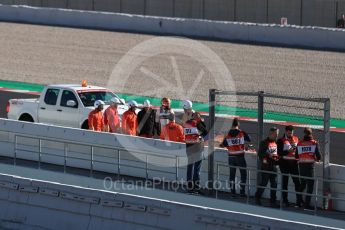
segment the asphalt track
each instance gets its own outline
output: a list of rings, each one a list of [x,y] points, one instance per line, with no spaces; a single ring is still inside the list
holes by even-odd
[[[230,83],[238,91],[262,91],[306,97],[331,97],[331,118],[345,118],[345,91],[343,90],[345,83],[344,75],[345,71],[344,53],[323,51],[250,45],[224,42],[197,40],[197,42],[211,49],[225,64],[231,73],[233,81],[229,78],[220,85],[214,82],[214,75],[200,65],[200,61],[213,62],[209,58],[200,56],[189,58],[181,52],[173,53],[173,51],[152,57],[147,56],[147,52],[136,52],[135,55],[145,59],[140,68],[135,69],[132,76],[126,83],[124,88],[111,88],[114,92],[159,97],[168,96],[174,99],[186,99],[186,95],[172,87],[163,88],[157,91],[153,91],[162,88],[163,79],[170,82],[175,86],[180,84],[175,79],[176,75],[174,62],[178,68],[182,87],[188,92],[194,91],[188,98],[194,101],[208,102],[208,88],[218,88]],[[0,23],[0,79],[44,84],[59,83],[80,83],[82,79],[86,79],[92,84],[106,86],[112,72],[118,61],[137,45],[157,37],[152,35],[70,28],[8,23]],[[205,71],[199,86],[192,90],[192,86],[201,70]]]
[[[345,138],[345,133],[335,132],[331,132],[331,155],[330,159],[331,163],[345,165],[345,159],[343,151],[344,151],[343,146],[343,141]],[[19,93],[0,91],[0,118],[6,118],[6,113],[5,109],[7,101],[10,99],[19,98],[37,98],[38,96],[29,94]],[[241,121],[241,128],[250,134],[253,140],[255,146],[257,142],[257,123],[253,122],[245,121]],[[231,125],[231,120],[222,118],[216,118],[216,124],[215,129],[217,133],[225,133]],[[301,137],[303,132],[303,128],[296,128],[296,134]],[[265,124],[264,129],[267,133],[268,129],[274,125],[271,124]],[[320,139],[321,132],[316,130],[315,135],[317,139]],[[284,126],[275,125],[282,131],[284,130]],[[208,122],[207,116],[205,121]]]

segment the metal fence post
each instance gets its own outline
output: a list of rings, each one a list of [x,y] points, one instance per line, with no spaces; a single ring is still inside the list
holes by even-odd
[[[320,179],[316,178],[316,186],[315,186],[316,188],[314,200],[314,215],[317,215],[317,210],[318,196],[319,180]],[[314,175],[314,181],[315,179],[315,173]]]
[[[237,0],[234,0],[234,21],[237,21],[237,8],[236,10],[237,6]]]
[[[214,131],[215,119],[215,96],[216,90],[214,89],[210,89],[209,92],[209,127],[208,154],[208,188],[211,190],[209,191],[213,190],[214,170],[214,143],[215,135]]]
[[[43,140],[39,139],[39,152],[38,156],[39,160],[38,164],[38,168],[41,169],[41,159],[42,145],[42,141]]]
[[[145,170],[146,178],[146,182],[148,179],[148,155],[146,155],[146,163]]]
[[[172,8],[172,17],[175,17],[175,13],[176,15],[175,10],[176,4],[176,0],[173,0],[172,5],[173,5]]]
[[[327,180],[331,179],[330,178],[330,99],[326,99],[324,103],[324,136],[323,157],[323,194],[328,191],[329,193],[330,189],[330,184]],[[323,206],[324,208],[326,204],[326,200],[324,197],[323,202]]]
[[[217,184],[220,180],[219,179],[219,166],[218,162],[216,166],[217,174],[216,178]],[[218,199],[218,187],[216,190],[216,199]]]
[[[92,178],[93,174],[93,162],[94,152],[94,148],[95,147],[91,146],[91,154],[90,169],[90,175]]]
[[[266,0],[266,23],[269,23],[269,0]]]
[[[120,169],[121,171],[120,163],[121,165],[120,156],[121,158],[120,150],[118,150],[118,163],[117,161],[118,165],[118,172],[117,177],[118,175],[118,180],[120,180]]]
[[[14,162],[13,160],[14,165],[16,165],[17,151],[17,146],[18,138],[16,134],[14,137]]]
[[[300,25],[303,26],[303,0],[301,0],[300,11]]]
[[[67,154],[68,148],[67,147],[67,143],[64,143],[64,173],[66,173],[67,158]]]
[[[338,13],[339,5],[338,1],[334,0],[335,6],[335,27],[337,27]]]
[[[264,124],[264,93],[263,91],[259,91],[258,94],[258,118],[257,116],[258,122],[258,129],[257,134],[258,132],[257,148],[259,148],[260,143],[263,139],[264,131],[263,122]],[[257,177],[257,179],[256,181],[258,186],[261,182],[261,173],[259,172],[256,173]],[[257,156],[257,169],[260,169],[261,167],[261,162]]]
[[[146,15],[147,11],[147,0],[144,0],[144,4],[143,15]]]
[[[264,132],[263,128],[264,129],[263,125],[264,121],[264,93],[263,91],[259,91],[258,94],[258,136],[257,145],[258,147],[260,143],[263,139]]]
[[[179,163],[179,159],[177,155],[176,157],[176,173],[175,171],[176,175],[176,183],[178,183],[178,178],[179,176],[178,171]]]

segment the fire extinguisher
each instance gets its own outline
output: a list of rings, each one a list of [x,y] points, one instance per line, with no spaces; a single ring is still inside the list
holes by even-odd
[[[325,210],[331,211],[332,209],[333,211],[333,203],[331,198],[332,198],[330,190],[329,190],[325,192],[325,197],[326,195],[325,202]]]

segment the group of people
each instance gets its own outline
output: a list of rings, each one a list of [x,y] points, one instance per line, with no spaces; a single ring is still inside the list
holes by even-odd
[[[142,108],[137,114],[138,104],[135,100],[128,101],[128,110],[124,112],[121,119],[118,112],[118,105],[123,103],[117,98],[112,98],[110,106],[103,112],[105,103],[100,100],[95,101],[94,105],[95,109],[89,113],[88,119],[89,129],[95,131],[117,133],[148,138],[153,138],[158,136],[163,140],[186,143],[186,152],[188,160],[187,171],[187,193],[201,193],[200,188],[200,172],[202,160],[202,155],[204,148],[204,139],[208,133],[206,126],[199,113],[193,110],[193,103],[187,99],[183,103],[183,107],[184,113],[180,122],[175,122],[175,114],[171,107],[171,100],[168,98],[163,98],[159,109],[152,108],[149,100],[145,100]]]
[[[261,205],[261,199],[266,186],[270,183],[271,190],[270,193],[270,203],[272,207],[279,207],[276,203],[277,181],[277,171],[279,166],[282,177],[282,196],[283,204],[287,207],[291,205],[288,199],[288,187],[289,175],[291,175],[294,184],[296,195],[296,207],[303,207],[307,209],[313,209],[310,205],[311,200],[311,196],[307,195],[304,200],[302,194],[307,187],[307,194],[312,194],[314,187],[314,164],[321,159],[317,141],[313,138],[312,128],[304,128],[304,137],[300,140],[294,133],[294,127],[290,125],[285,127],[285,132],[283,136],[278,139],[279,133],[279,129],[275,127],[270,128],[268,137],[260,143],[258,153],[260,174],[258,186],[257,190],[255,194],[256,204]],[[245,152],[245,142],[251,142],[250,137],[243,131],[239,129],[239,121],[234,119],[232,127],[225,138],[221,146],[228,148],[230,171],[231,192],[234,196],[236,194],[235,181],[236,167],[240,167],[241,181],[240,195],[245,197],[245,187],[247,178],[246,163],[244,156]]]
[[[200,180],[200,171],[202,160],[202,154],[204,147],[204,139],[208,135],[208,131],[204,122],[199,113],[195,112],[192,107],[192,101],[186,100],[182,103],[184,112],[181,120],[177,123],[175,120],[175,114],[171,107],[171,100],[168,98],[162,98],[160,109],[154,109],[148,100],[145,101],[142,109],[137,114],[136,111],[138,105],[136,101],[128,101],[128,109],[123,115],[121,120],[117,110],[117,106],[123,103],[117,98],[113,98],[110,105],[103,113],[104,107],[104,102],[100,101],[95,101],[95,109],[89,115],[89,129],[96,131],[104,131],[114,133],[121,133],[129,135],[151,138],[158,136],[164,140],[186,143],[186,152],[188,160],[187,171],[187,193],[201,193]],[[284,206],[290,206],[288,199],[288,187],[289,175],[291,175],[295,187],[296,195],[296,206],[310,209],[311,196],[307,195],[304,200],[301,194],[307,187],[307,193],[312,195],[314,187],[313,175],[315,162],[321,159],[317,141],[313,137],[312,129],[308,128],[304,128],[304,137],[300,140],[294,133],[294,127],[290,125],[285,127],[285,132],[283,136],[278,139],[279,133],[279,129],[275,127],[270,129],[268,137],[262,141],[259,146],[258,153],[260,174],[258,187],[255,196],[257,205],[261,205],[261,197],[269,181],[271,186],[270,197],[270,203],[272,207],[276,207],[277,177],[278,166],[282,175],[282,198]],[[235,118],[230,129],[219,146],[228,150],[228,160],[230,168],[230,182],[232,195],[236,196],[236,185],[235,181],[236,171],[239,168],[241,177],[240,190],[240,196],[246,197],[247,166],[245,158],[246,146],[246,142],[251,142],[251,137],[244,131],[240,129],[240,124],[239,119]]]

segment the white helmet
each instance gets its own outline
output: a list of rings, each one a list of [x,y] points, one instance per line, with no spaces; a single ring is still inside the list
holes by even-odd
[[[121,104],[121,102],[117,97],[113,97],[113,99],[112,97],[110,101],[115,104]]]
[[[138,107],[138,105],[136,101],[134,100],[132,100],[128,102],[128,106],[133,108],[134,107]]]
[[[94,107],[98,108],[100,105],[105,105],[105,103],[101,100],[96,100],[94,104]]]
[[[187,109],[192,109],[193,104],[192,103],[190,100],[185,100],[183,103],[183,109],[189,110]]]
[[[145,100],[143,105],[144,105],[145,108],[152,106],[151,105],[149,100]]]

